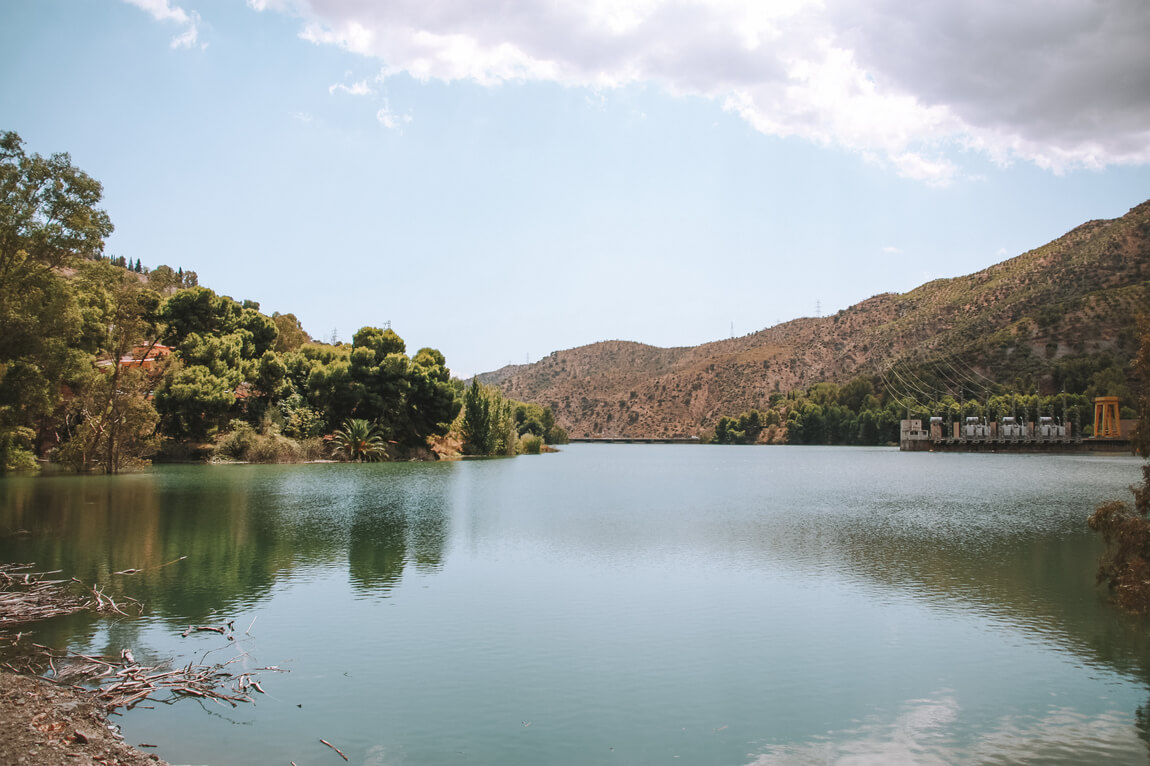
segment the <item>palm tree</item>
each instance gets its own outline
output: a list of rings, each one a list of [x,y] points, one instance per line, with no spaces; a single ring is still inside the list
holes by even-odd
[[[334,432],[332,440],[334,454],[349,460],[358,462],[388,460],[387,443],[379,426],[364,419],[350,418]]]

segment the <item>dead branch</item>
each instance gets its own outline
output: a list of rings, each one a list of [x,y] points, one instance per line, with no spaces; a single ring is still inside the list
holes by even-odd
[[[327,746],[332,749],[344,759],[342,760],[349,761],[348,757],[338,748],[334,745],[323,739],[318,740]]]

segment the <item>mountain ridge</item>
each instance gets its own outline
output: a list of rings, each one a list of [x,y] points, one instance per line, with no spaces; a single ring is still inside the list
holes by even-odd
[[[883,368],[955,356],[980,373],[1001,383],[1026,375],[1040,389],[1051,390],[1055,366],[1062,360],[1105,353],[1127,362],[1135,350],[1135,315],[1150,311],[1150,204],[1147,200],[1117,219],[1087,221],[1047,244],[968,275],[933,280],[904,293],[882,292],[829,316],[797,318],[741,337],[668,348],[615,339],[557,351],[532,364],[507,366],[478,376],[513,398],[548,405],[572,436],[657,437],[702,434],[721,416],[764,407],[772,395],[826,381],[842,383],[859,374],[880,378]]]

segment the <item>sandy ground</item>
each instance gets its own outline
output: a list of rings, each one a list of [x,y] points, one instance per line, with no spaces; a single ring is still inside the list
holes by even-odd
[[[69,687],[57,686],[42,679],[2,672],[0,676],[0,766],[48,766],[100,764],[106,766],[168,766],[159,757],[130,747],[110,728],[101,708],[93,703],[85,694]]]

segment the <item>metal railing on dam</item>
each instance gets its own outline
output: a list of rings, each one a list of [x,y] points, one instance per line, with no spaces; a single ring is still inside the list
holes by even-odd
[[[583,438],[570,438],[569,443],[628,444],[699,444],[703,442],[697,437],[653,437],[649,438],[633,437],[587,437]]]

